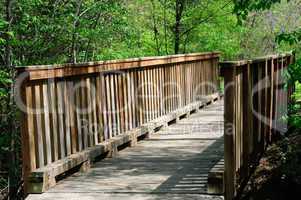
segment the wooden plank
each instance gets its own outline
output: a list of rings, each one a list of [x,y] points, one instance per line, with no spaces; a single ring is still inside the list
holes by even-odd
[[[153,77],[154,81],[153,85],[154,87],[153,86],[154,90],[153,89],[154,96],[154,114],[155,118],[158,118],[158,75],[157,68],[154,68],[153,75],[154,73],[154,79]]]
[[[134,86],[133,84],[134,90],[134,97],[135,103],[134,108],[135,106],[135,111],[136,125],[134,126],[138,127],[141,126],[141,118],[140,111],[139,106],[140,108],[140,102],[139,98],[140,94],[139,87],[139,82],[138,80],[140,71],[139,70],[135,70],[134,73]]]
[[[145,85],[146,83],[145,82],[146,70],[142,70],[141,75],[141,84],[140,82],[142,89],[142,111],[141,109],[143,116],[143,123],[141,124],[144,124],[147,120],[147,105],[146,94],[147,96],[146,89],[146,85]]]
[[[67,156],[72,154],[71,139],[71,128],[70,111],[70,99],[69,92],[68,92],[71,88],[68,87],[68,82],[66,79],[64,82],[64,93],[63,91],[64,99],[64,103],[63,101],[64,107],[64,111],[65,121],[65,125],[66,143],[66,150]]]
[[[125,108],[124,106],[125,123],[125,129],[126,131],[129,130],[129,107],[128,94],[129,96],[128,91],[128,85],[127,87],[128,79],[127,81],[128,76],[126,74],[128,72],[125,72],[125,74],[124,73],[122,81],[123,87],[123,92],[124,96],[123,98],[124,104]]]
[[[111,110],[112,122],[112,126],[110,127],[112,130],[112,136],[114,136],[118,135],[118,131],[117,116],[117,108],[116,93],[116,89],[115,80],[116,74],[111,74],[110,77],[110,83],[111,99]]]
[[[271,94],[270,99],[271,97],[270,102],[271,100],[270,107],[270,111],[269,116],[270,114],[270,120],[271,118],[269,126],[271,127],[270,138],[272,137],[273,129],[272,131],[273,127],[274,114],[275,106],[277,106],[273,103],[275,103],[274,98],[275,83],[274,72],[275,68],[274,64],[274,60],[272,58],[271,63],[271,67],[270,65],[271,72],[271,76],[270,80],[271,84]]]
[[[269,141],[268,134],[269,130],[268,123],[266,119],[268,118],[268,109],[269,105],[268,103],[269,101],[268,96],[269,98],[268,92],[269,94],[268,83],[268,67],[267,62],[263,62],[264,72],[264,81],[265,79],[264,86],[264,118],[264,135],[263,133],[265,140],[265,149]]]
[[[278,97],[279,99],[278,92],[279,94],[278,88],[279,80],[278,76],[279,70],[279,65],[278,58],[275,58],[274,63],[274,68],[273,72],[274,80],[274,87],[273,85],[274,91],[274,97],[273,101],[274,105],[273,120],[273,128],[272,137],[270,139],[271,142],[273,138],[274,138],[277,133],[277,125],[278,121],[277,117],[278,113],[278,109],[282,106],[279,105]]]
[[[248,64],[243,68],[243,107],[243,112],[242,110],[243,116],[243,160],[242,175],[243,177],[247,177],[249,173],[249,155],[252,142],[251,141],[252,137],[251,136],[251,132],[252,120],[251,122],[252,114],[252,107],[251,100],[252,96],[251,75],[251,66],[252,65]]]
[[[63,90],[63,84],[65,84],[61,81],[60,81],[55,85],[57,86],[56,90],[57,92],[57,96],[58,116],[59,134],[58,143],[59,141],[59,158],[61,159],[65,157],[66,155],[65,142],[65,131],[64,120],[65,122],[64,115],[64,104],[63,99],[64,95]]]
[[[84,149],[88,148],[89,144],[88,140],[89,136],[88,121],[88,111],[89,109],[87,100],[88,96],[87,86],[87,82],[86,78],[82,78],[81,81],[81,122],[83,138],[83,149]]]
[[[71,154],[76,153],[78,148],[77,137],[78,137],[77,132],[77,125],[76,120],[77,122],[76,115],[75,102],[76,96],[76,92],[74,86],[74,82],[72,81],[68,81],[66,84],[67,89],[68,87],[67,93],[69,104],[68,102],[69,119],[71,143]]]
[[[137,123],[136,108],[136,93],[135,89],[136,91],[135,82],[136,82],[135,79],[135,71],[131,71],[130,73],[131,81],[131,100],[132,104],[131,102],[132,108],[132,128],[136,128],[137,127]]]
[[[51,144],[50,127],[50,111],[48,97],[48,85],[45,83],[44,82],[42,86],[43,90],[43,96],[44,110],[44,114],[45,132],[45,139],[46,147],[45,145],[46,151],[46,156],[47,154],[46,163],[49,164],[52,162],[52,151]]]
[[[91,92],[92,116],[93,120],[92,121],[92,127],[94,138],[94,145],[98,145],[96,144],[100,143],[98,133],[99,135],[99,129],[98,124],[99,126],[98,117],[98,111],[96,103],[97,97],[96,99],[97,91],[97,80],[94,76],[91,82]]]
[[[172,66],[170,66],[166,69],[168,69],[167,72],[167,79],[168,77],[167,82],[168,80],[167,85],[168,85],[167,90],[168,96],[167,94],[168,102],[168,112],[171,112],[172,110],[172,90],[171,79],[172,81],[171,76],[171,72]]]
[[[75,89],[74,87],[75,93],[75,99],[76,113],[76,117],[77,133],[77,137],[78,151],[82,151],[82,150],[84,147],[83,137],[82,126],[82,120],[80,111],[81,109],[81,81],[79,80],[78,79],[75,83]]]
[[[54,80],[50,80],[49,83],[50,90],[49,93],[49,100],[51,107],[51,121],[52,126],[51,130],[52,136],[52,141],[53,161],[55,161],[59,159],[59,155],[58,136],[58,118],[57,105],[56,88],[56,84]]]
[[[108,122],[108,110],[107,101],[106,84],[106,78],[104,74],[101,74],[100,80],[101,82],[101,96],[103,104],[102,106],[103,118],[104,140],[106,141],[108,140],[110,136],[109,137]]]
[[[22,143],[23,141],[22,149],[24,153],[23,157],[27,158],[24,160],[26,170],[25,172],[31,171],[36,169],[37,165],[36,160],[36,153],[35,149],[36,143],[35,145],[34,127],[33,106],[33,95],[32,97],[33,91],[33,87],[30,85],[26,85],[25,88],[25,94],[23,94],[23,96],[26,101],[24,102],[26,106],[26,115],[24,112],[24,121],[22,124],[25,126],[21,128],[22,132]],[[27,154],[28,152],[28,157],[26,156]],[[29,150],[27,151],[24,150]]]
[[[258,100],[257,98],[258,104],[258,113],[261,114],[262,112],[262,91],[261,89],[263,84],[262,83],[263,74],[262,73],[262,69],[259,63],[258,63],[256,67],[257,67],[258,71]],[[261,144],[263,140],[262,135],[262,124],[259,118],[257,118],[258,124],[258,133],[257,137],[258,136],[257,140],[260,146],[262,146]],[[261,150],[260,148],[256,148],[260,151],[258,152],[261,152]]]
[[[87,124],[86,123],[87,129],[88,146],[91,147],[95,145],[94,140],[93,127],[92,129],[93,123],[93,104],[92,95],[93,85],[91,84],[92,80],[92,77],[88,77],[84,80],[86,80],[86,88],[85,88],[87,96],[86,101],[87,116],[86,120]]]
[[[111,102],[112,104],[111,95],[111,75],[107,75],[105,76],[106,88],[106,95],[105,95],[107,99],[107,105],[106,110],[108,119],[108,123],[107,128],[109,135],[108,137],[109,139],[113,137],[112,122],[112,111]]]
[[[128,99],[127,97],[128,107],[128,121],[129,127],[128,127],[130,131],[133,127],[133,109],[132,92],[132,80],[130,74],[130,72],[128,72],[127,75],[127,88],[128,96],[127,94]]]
[[[253,94],[252,92],[254,84],[254,71],[251,64],[248,65],[249,71],[249,80],[250,78],[249,85],[248,84],[250,93],[249,100],[249,104],[252,112],[250,112],[248,113],[249,125],[249,153],[248,153],[251,160],[252,153],[254,152],[254,125],[253,108],[254,110]]]
[[[235,136],[235,154],[236,156],[235,161],[236,167],[236,171],[238,171],[240,170],[241,162],[241,139],[242,135],[241,122],[241,116],[242,112],[241,107],[241,68],[238,68],[236,71],[236,78],[235,83],[236,89],[235,96],[236,98],[235,103],[236,101],[235,107],[236,105],[235,112],[235,131],[236,129]],[[207,87],[207,91],[209,94],[209,87]]]
[[[137,71],[137,101],[138,102],[137,105],[137,111],[139,115],[139,126],[140,126],[144,123],[143,104],[143,96],[142,98],[143,93],[142,76],[143,71],[142,70],[138,70],[140,71]]]
[[[24,104],[25,108],[24,109],[26,110],[21,110],[21,133],[22,151],[23,149],[22,158],[23,162],[22,166],[23,174],[22,172],[22,177],[24,182],[23,187],[25,193],[29,192],[28,191],[28,179],[31,171],[35,169],[36,167],[35,149],[34,138],[34,133],[30,131],[34,125],[33,122],[33,118],[32,113],[30,109],[32,108],[32,91],[30,86],[28,86],[27,82],[24,82],[21,86],[20,90],[21,100]],[[19,80],[19,76],[16,81],[17,83]]]
[[[99,74],[96,79],[96,105],[97,109],[98,125],[98,140],[99,142],[103,142],[104,140],[104,130],[103,113],[103,97],[102,93],[103,91],[101,77],[103,75]]]
[[[36,138],[38,149],[38,167],[43,167],[45,164],[44,149],[43,134],[42,113],[41,94],[41,84],[38,84],[34,86],[35,105],[36,113],[35,111],[35,116],[36,120],[35,127]]]
[[[252,153],[252,158],[253,160],[255,156],[256,158],[258,143],[258,129],[259,125],[258,124],[258,120],[256,116],[254,114],[253,117],[253,144],[254,150]],[[258,69],[257,64],[251,64],[252,72],[253,82],[252,87],[255,88],[258,83]],[[253,108],[255,112],[258,112],[258,92],[255,92],[252,97],[253,104]]]
[[[160,80],[159,85],[160,89],[159,93],[160,97],[159,95],[160,101],[160,116],[163,116],[164,114],[164,77],[163,79],[164,74],[163,74],[164,72],[162,68],[159,68],[159,78]]]
[[[123,134],[126,131],[125,126],[125,120],[124,113],[125,115],[124,109],[125,105],[124,104],[123,87],[122,81],[124,74],[120,74],[118,77],[118,100],[119,104],[120,120],[120,129]]]
[[[257,73],[257,94],[258,94],[257,97],[256,102],[257,100],[257,114],[256,118],[257,122],[257,139],[256,137],[257,143],[256,148],[257,154],[257,158],[262,151],[263,143],[264,139],[262,129],[263,131],[263,124],[261,120],[262,111],[264,108],[262,104],[263,102],[263,91],[262,91],[264,86],[263,81],[262,81],[264,77],[263,70],[261,63],[256,63]]]
[[[149,71],[148,77],[149,79],[148,78],[149,92],[150,104],[150,108],[149,113],[150,111],[150,120],[153,120],[154,118],[154,100],[153,96],[154,98],[153,87],[154,87],[153,82],[153,69],[152,67]]]

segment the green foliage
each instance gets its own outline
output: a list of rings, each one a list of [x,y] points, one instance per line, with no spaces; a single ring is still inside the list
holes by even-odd
[[[5,54],[4,53],[4,46],[6,43],[5,37],[7,22],[5,20],[1,19],[1,14],[0,17],[0,67],[1,65],[1,60],[3,63],[4,59],[1,55]]]
[[[0,50],[4,56],[4,45],[8,42],[12,47],[12,60],[14,65],[50,64],[54,63],[77,62],[96,60],[161,55],[174,54],[175,43],[176,11],[176,2],[181,2],[183,7],[179,24],[179,53],[220,50],[225,52],[225,57],[231,58],[238,54],[240,48],[239,39],[241,31],[239,27],[235,27],[236,23],[236,16],[232,14],[233,6],[232,2],[220,0],[215,1],[207,0],[203,1],[179,0],[141,0],[137,1],[109,0],[87,0],[55,1],[20,0],[14,1],[12,10],[13,16],[9,32],[5,34],[10,36],[10,40],[0,36]],[[0,24],[4,31],[8,24],[2,20]],[[0,61],[0,65],[4,65],[4,57]]]
[[[4,71],[0,71],[0,87],[1,85],[0,90],[0,102],[2,102],[1,100],[2,98],[6,98],[8,97],[8,93],[7,88],[9,88],[10,84],[12,84],[12,80],[10,79],[10,75],[6,72]]]
[[[0,170],[3,171],[7,170],[8,166],[7,159],[7,155],[9,151],[10,147],[10,143],[11,139],[10,135],[12,130],[9,128],[12,121],[10,121],[14,118],[9,116],[15,116],[14,112],[15,112],[9,105],[10,92],[10,88],[12,81],[10,74],[5,70],[0,70],[0,116],[1,114],[0,123]],[[7,179],[6,177],[1,177],[0,175],[0,189],[2,189],[8,185],[5,184]]]
[[[0,136],[0,152],[7,149],[8,147],[9,142],[9,138],[6,132],[7,130],[6,128],[9,123],[10,123],[7,117],[8,115],[11,111],[6,109],[9,108],[9,104],[8,100],[10,97],[10,87],[12,83],[11,77],[9,73],[5,70],[1,70],[0,73],[0,113],[1,111],[0,128],[1,133]]]
[[[289,66],[287,76],[289,78],[288,81],[291,86],[295,84],[298,86],[301,82],[301,58],[298,57],[300,49],[301,35],[301,24],[296,23],[300,16],[297,13],[297,18],[293,21],[295,29],[287,31],[285,31],[285,24],[289,22],[289,17],[285,18],[287,20],[282,23],[282,27],[275,36],[275,41],[278,45],[284,49],[285,45],[292,49],[296,52],[297,57],[295,63]],[[247,21],[248,17],[251,12],[255,13],[259,11],[271,10],[273,6],[284,1],[279,0],[247,0],[239,1],[234,0],[234,12],[237,16],[239,24],[243,25],[243,22]],[[299,113],[300,111],[300,104],[294,104],[289,106],[290,114],[288,118],[291,125],[296,128],[301,127],[301,117]],[[292,98],[300,97],[300,91],[296,90],[295,95],[294,93]],[[275,18],[272,19],[273,29],[275,25]],[[287,2],[294,2],[294,1],[287,0]],[[299,5],[298,0],[295,6]],[[292,11],[288,10],[290,12]]]
[[[17,117],[17,110],[11,100],[12,70],[4,67],[8,57],[12,65],[24,65],[47,64],[71,62],[80,62],[123,58],[174,54],[177,44],[179,49],[177,53],[186,53],[208,51],[221,51],[224,59],[231,59],[251,57],[275,52],[291,48],[292,43],[297,45],[300,40],[300,30],[295,30],[295,26],[300,25],[298,20],[289,20],[291,11],[296,11],[293,4],[279,4],[280,0],[194,0],[70,0],[66,1],[54,0],[17,0],[12,2],[11,13],[12,17],[8,21],[5,1],[0,1],[0,108],[1,112],[0,127],[0,168],[7,170],[7,166],[2,166],[7,158],[7,154],[10,150],[11,132],[15,133],[18,128]],[[289,73],[292,77],[292,81],[296,80],[300,82],[301,75],[300,70],[301,61],[289,68]],[[297,115],[290,120],[296,124],[301,123]],[[269,8],[271,13],[263,12]],[[295,107],[294,113],[298,114]],[[239,22],[242,26],[237,26]]]
[[[215,1],[207,0],[203,1],[179,0],[144,0],[134,1],[90,0],[52,1],[20,0],[15,2],[13,8],[13,20],[11,24],[10,39],[9,43],[12,47],[12,55],[13,65],[50,64],[54,63],[75,62],[109,59],[174,54],[175,46],[176,8],[176,2],[181,2],[183,6],[179,23],[179,53],[210,51],[218,50],[223,52],[223,57],[227,59],[250,57],[270,53],[276,50],[272,42],[276,34],[282,28],[278,27],[274,32],[266,31],[261,31],[267,24],[266,16],[256,16],[256,24],[252,26],[252,21],[244,26],[237,26],[237,19],[233,11],[240,13],[240,10],[257,9],[263,4],[258,1],[240,1],[235,4],[231,1],[219,0]],[[0,65],[4,63],[4,44],[9,41],[0,36]],[[1,19],[0,24],[0,30],[5,31],[8,24]],[[269,47],[259,48],[266,43]],[[264,3],[265,8],[271,4]],[[246,5],[253,2],[251,7]]]
[[[301,59],[297,59],[295,63],[289,66],[288,70],[289,76],[291,83],[296,83],[294,82],[301,83]]]
[[[127,24],[126,17],[126,10],[120,1],[112,1],[108,0],[100,1],[93,0],[89,1],[85,1],[73,0],[68,3],[61,1],[54,3],[51,1],[29,1],[18,1],[16,8],[16,23],[13,27],[13,31],[18,35],[18,39],[14,42],[16,64],[20,64],[24,65],[31,64],[41,64],[59,62],[77,62],[95,59],[95,55],[101,54],[103,49],[110,48],[113,42],[122,42],[124,38]]]
[[[278,43],[285,42],[289,43],[291,45],[297,44],[297,43],[301,42],[301,28],[299,28],[299,29],[289,33],[282,33],[277,36],[276,40]]]
[[[235,5],[233,12],[237,15],[239,24],[242,24],[242,21],[247,19],[248,16],[250,12],[254,11],[258,11],[269,10],[274,4],[279,3],[282,1],[280,0],[233,0],[233,1]]]

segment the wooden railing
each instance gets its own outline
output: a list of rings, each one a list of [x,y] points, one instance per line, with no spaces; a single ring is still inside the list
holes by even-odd
[[[221,71],[224,78],[225,86],[224,98],[225,112],[224,117],[225,121],[224,138],[224,148],[225,169],[224,176],[225,198],[227,200],[233,199],[237,194],[249,177],[252,164],[258,160],[266,147],[273,139],[276,135],[285,132],[286,124],[283,120],[289,97],[292,93],[292,87],[287,87],[284,75],[288,65],[292,63],[294,58],[292,54],[283,54],[285,55],[270,56],[251,60],[221,63],[222,68]]]
[[[80,64],[73,64],[46,66],[30,66],[17,68],[19,76],[17,83],[21,89],[21,95],[17,102],[23,112],[23,126],[22,131],[24,178],[28,192],[35,193],[44,191],[56,183],[55,177],[78,165],[85,169],[91,160],[108,151],[111,156],[117,151],[117,147],[127,142],[131,142],[132,146],[137,141],[137,137],[152,132],[145,124],[155,124],[155,118],[158,125],[169,120],[161,118],[195,102],[201,101],[202,97],[217,93],[218,77],[218,64],[219,54],[214,52],[160,57],[156,57],[99,62]]]

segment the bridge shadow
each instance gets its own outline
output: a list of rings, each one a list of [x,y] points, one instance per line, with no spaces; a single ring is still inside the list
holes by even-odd
[[[191,158],[185,161],[186,164],[180,169],[176,171],[176,173],[171,176],[164,182],[158,187],[152,191],[153,194],[158,193],[162,193],[185,194],[207,194],[207,179],[209,171],[223,158],[223,137],[221,137],[203,151]]]
[[[178,199],[183,195],[194,195],[207,194],[207,181],[208,173],[223,157],[223,136],[214,141],[210,138],[187,140],[183,140],[185,145],[177,147],[170,147],[169,144],[162,148],[158,149],[154,146],[150,149],[143,146],[143,148],[134,148],[120,153],[118,157],[114,159],[106,159],[95,164],[89,173],[85,174],[78,174],[68,178],[49,192],[90,193],[119,194],[138,194],[151,195],[153,199],[162,199],[162,195],[170,195],[170,199]],[[200,150],[198,145],[187,153],[186,145],[193,141],[207,146],[202,152],[194,153]],[[153,145],[148,143],[168,143],[175,141],[164,141],[164,138],[161,142],[157,140],[153,141],[145,141],[145,144]],[[207,145],[209,141],[212,145]]]

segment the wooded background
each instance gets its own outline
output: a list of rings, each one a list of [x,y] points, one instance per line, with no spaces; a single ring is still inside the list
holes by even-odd
[[[276,0],[268,1],[251,1],[215,0],[0,0],[0,107],[1,111],[0,126],[0,189],[7,187],[8,172],[17,177],[21,174],[18,167],[9,172],[9,165],[19,166],[18,159],[12,163],[8,162],[8,157],[19,157],[18,117],[13,101],[11,86],[13,82],[14,72],[12,66],[23,65],[64,63],[69,62],[73,63],[97,60],[162,55],[208,51],[221,51],[223,59],[246,58],[294,49],[300,50],[300,39],[286,43],[278,43],[277,39],[292,40],[286,33],[293,33],[301,27],[301,0],[281,1]],[[259,2],[263,4],[255,4]]]
[[[274,5],[272,10],[261,12],[251,12],[242,26],[237,26],[236,16],[233,12],[234,6],[233,0],[113,0],[0,0],[0,65],[7,65],[7,53],[11,53],[10,59],[12,65],[46,64],[122,58],[173,54],[217,50],[223,52],[224,58],[248,57],[271,53],[284,48],[276,44],[275,37],[281,32],[290,32],[300,26],[300,20],[301,4],[299,0],[295,0]],[[8,51],[4,49],[8,42],[11,47]]]

